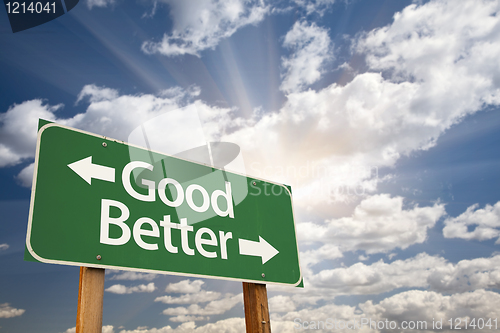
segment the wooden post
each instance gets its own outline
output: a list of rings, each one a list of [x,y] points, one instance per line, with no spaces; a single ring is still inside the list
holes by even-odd
[[[271,329],[269,315],[267,295],[266,284],[261,284],[249,283],[243,282],[244,307],[245,313],[246,333],[270,333]]]
[[[105,273],[105,269],[85,267],[80,267],[80,276],[78,302],[76,325],[76,333],[102,333],[103,300]]]

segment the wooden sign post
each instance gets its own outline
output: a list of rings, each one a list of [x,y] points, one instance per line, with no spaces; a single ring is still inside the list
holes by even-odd
[[[266,283],[303,287],[294,219],[291,188],[285,185],[226,171],[216,167],[161,153],[99,135],[40,120],[37,142],[26,244],[25,260],[56,264],[80,266],[80,275],[76,333],[97,333],[102,331],[104,276],[105,268],[235,280],[243,282],[246,329],[248,333],[270,333],[270,327]],[[159,226],[163,226],[166,251],[149,251],[158,249],[158,244],[145,242],[140,235],[151,235],[142,225],[147,222],[158,234]],[[148,186],[148,195],[137,192],[136,185],[132,186],[132,179]],[[110,236],[110,227],[114,223],[122,229],[121,237]],[[202,194],[203,206],[193,203],[193,194],[195,190]],[[167,186],[175,186],[176,200],[167,199]],[[220,251],[203,249],[203,244],[220,246]],[[171,241],[179,241],[179,235],[183,248],[182,252],[172,245]],[[196,246],[190,252],[184,249],[185,245],[194,242]],[[112,217],[111,210],[121,210],[120,218]],[[272,197],[266,192],[269,185],[273,190]],[[250,187],[258,190],[258,194],[249,193]],[[199,222],[211,220],[209,225]],[[182,228],[181,233],[171,231]],[[202,237],[208,233],[210,240]],[[235,245],[226,246],[228,241]],[[225,210],[218,205],[222,202]]]
[[[264,284],[249,283],[243,282],[244,307],[245,313],[246,333],[270,333],[271,329],[269,315],[267,294],[266,285]]]
[[[85,267],[80,267],[80,276],[78,302],[76,326],[76,333],[102,333],[103,302],[105,273],[105,269]]]

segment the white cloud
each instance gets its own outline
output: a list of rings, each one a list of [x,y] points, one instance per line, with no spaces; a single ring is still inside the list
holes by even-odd
[[[347,191],[358,191],[357,199],[375,190],[378,179],[370,171],[382,167],[392,167],[401,156],[432,147],[441,134],[466,116],[482,109],[487,105],[498,105],[500,101],[500,68],[495,60],[500,52],[500,36],[495,30],[500,20],[500,15],[495,15],[498,5],[493,2],[464,1],[459,7],[454,1],[433,1],[422,5],[412,4],[396,16],[393,24],[357,37],[354,50],[366,56],[369,72],[356,75],[352,81],[343,86],[333,84],[319,91],[306,91],[290,93],[284,106],[276,113],[266,114],[223,138],[239,144],[248,160],[255,161],[254,172],[267,173],[267,177],[290,184],[294,187],[298,204],[305,208],[316,209],[320,203],[348,199]],[[290,173],[289,168],[310,171],[298,176]],[[351,172],[357,168],[362,172]]]
[[[229,37],[235,33],[239,28],[262,21],[269,8],[260,0],[233,0],[227,1],[213,0],[209,1],[197,0],[182,1],[164,0],[170,7],[170,14],[173,20],[174,26],[170,34],[165,33],[162,40],[158,42],[148,41],[142,45],[142,50],[148,54],[157,53],[169,56],[174,56],[188,54],[199,56],[200,52],[206,49],[212,49],[216,47],[221,40]]]
[[[10,306],[9,303],[2,303],[4,304],[0,304],[0,318],[10,318],[20,316],[26,311],[23,309],[17,309]]]
[[[355,49],[367,55],[368,68],[378,73],[361,73],[343,87],[333,84],[319,91],[306,91],[289,93],[287,102],[278,112],[255,116],[253,120],[231,119],[230,110],[211,107],[198,100],[188,105],[197,109],[208,118],[207,137],[238,143],[246,160],[253,161],[252,174],[292,185],[297,206],[318,212],[320,217],[328,218],[330,211],[325,205],[338,200],[358,200],[375,191],[378,181],[378,168],[392,166],[403,155],[431,147],[442,133],[468,115],[482,109],[487,104],[498,104],[500,69],[496,65],[496,49],[500,49],[500,38],[494,31],[500,15],[493,15],[496,7],[488,2],[463,1],[464,6],[458,6],[453,2],[438,1],[419,5],[412,5],[396,16],[393,24],[358,37]],[[88,97],[90,104],[85,113],[58,122],[125,141],[132,130],[149,119],[179,107],[181,103],[176,98],[151,95],[118,95],[112,89],[87,86],[82,89],[81,97]],[[12,165],[33,157],[37,112],[52,120],[56,118],[54,111],[61,106],[44,105],[39,99],[14,106],[2,115],[0,131],[0,166]],[[191,25],[188,13],[190,6],[179,2],[178,26],[185,30]],[[194,6],[194,10],[205,11],[205,5]],[[219,5],[229,11],[226,3]],[[206,6],[220,6],[212,2]],[[235,9],[235,18],[241,12]]]
[[[306,281],[311,287],[310,297],[322,296],[326,298],[338,295],[371,294],[377,294],[401,288],[428,288],[443,293],[455,293],[471,291],[478,289],[500,288],[500,255],[489,258],[478,258],[470,260],[462,260],[456,264],[449,263],[444,258],[421,253],[415,257],[404,260],[397,260],[387,264],[382,260],[371,264],[357,263],[349,267],[344,267],[322,270],[307,277]]]
[[[63,107],[61,104],[53,106],[48,105],[38,98],[34,100],[26,101],[20,104],[15,104],[8,109],[6,113],[0,114],[0,167],[10,166],[20,163],[22,160],[33,157],[37,135],[37,131],[38,119],[40,118],[52,121],[56,119],[55,112]]]
[[[153,282],[150,283],[146,285],[143,284],[135,286],[129,287],[119,284],[114,285],[106,289],[105,290],[105,291],[117,294],[128,294],[141,292],[145,292],[150,293],[157,289],[156,288]]]
[[[454,217],[447,218],[444,222],[443,234],[445,238],[460,238],[470,240],[472,239],[481,241],[489,239],[500,237],[500,201],[493,206],[487,205],[481,209],[478,204],[468,207],[466,211],[457,217],[453,218]],[[473,230],[469,231],[469,226],[474,226]],[[498,245],[500,238],[496,242]]]
[[[78,95],[76,103],[78,103],[87,97],[91,103],[94,103],[104,101],[109,101],[115,99],[119,97],[118,91],[114,89],[103,87],[99,87],[93,84],[89,85],[85,85]]]
[[[371,31],[361,38],[357,46],[358,51],[366,53],[368,65],[375,70],[393,71],[391,76],[395,81],[408,80],[421,83],[423,87],[432,85],[436,90],[424,92],[436,96],[423,107],[430,106],[434,109],[429,120],[439,121],[443,114],[457,116],[480,108],[484,102],[498,104],[500,97],[498,77],[500,69],[494,62],[500,47],[500,37],[497,32],[499,20],[498,14],[500,7],[497,1],[483,1],[479,2],[472,0],[464,1],[458,6],[455,1],[439,0],[420,5],[412,4],[394,16],[394,22],[389,26]],[[431,105],[437,102],[436,97],[442,97],[440,105]],[[445,99],[444,93],[452,94]]]
[[[311,267],[325,260],[330,260],[337,259],[343,257],[343,255],[341,251],[337,245],[327,243],[316,249],[308,250],[304,251],[300,251],[300,262],[303,275],[309,276],[312,272]],[[298,228],[297,231],[300,238],[302,228]],[[302,223],[297,225],[298,226],[302,225]]]
[[[279,312],[277,313],[294,311],[296,307],[296,306],[292,298],[289,296],[278,295],[273,297],[269,298],[268,302],[269,306],[269,312],[272,313]]]
[[[141,327],[136,328],[138,329],[132,330],[121,330],[120,333],[177,333],[192,332],[193,330],[196,326],[194,322],[189,322],[182,324],[174,329],[170,326],[166,326],[161,328],[153,328],[149,329]]]
[[[334,4],[336,0],[294,0],[295,3],[300,6],[303,7],[308,15],[312,14],[316,14],[323,15],[325,11],[326,10],[333,4]]]
[[[197,327],[194,322],[187,322],[180,325],[174,329],[169,326],[167,326],[160,328],[143,329],[129,330],[123,330],[119,333],[240,333],[245,331],[245,322],[243,318],[229,318],[227,319],[221,320],[214,323],[209,323],[203,326]]]
[[[328,60],[334,59],[331,53],[331,42],[326,29],[319,27],[314,23],[310,24],[304,21],[302,22],[298,21],[286,35],[284,39],[283,46],[292,49],[292,54],[286,58],[282,58],[282,65],[285,71],[280,89],[287,93],[293,92],[297,92],[320,79],[322,72],[322,68]]]
[[[352,324],[354,319],[361,328],[355,330],[361,332],[388,332],[393,330],[375,329],[378,322],[394,321],[397,328],[401,326],[403,322],[418,321],[427,323],[427,329],[419,329],[414,332],[428,332],[432,331],[443,332],[450,332],[448,320],[458,318],[497,318],[499,314],[500,295],[494,292],[481,290],[447,296],[431,291],[410,290],[400,293],[384,299],[377,304],[370,301],[353,306],[329,304],[320,307],[310,308],[290,312],[284,315],[273,315],[271,319],[272,331],[278,333],[298,330],[294,323],[304,324],[317,327],[321,320],[323,326],[329,317],[333,324],[335,319],[339,323],[336,332],[350,332],[354,330],[346,327],[342,329],[341,321]],[[440,320],[444,320],[442,329],[432,329],[432,323]],[[475,331],[487,332],[492,329],[479,330],[476,326]],[[328,332],[332,329],[325,329],[318,332]],[[372,328],[368,327],[370,318],[372,322]],[[362,320],[367,323],[361,326]],[[465,329],[462,322],[461,329]]]
[[[172,283],[168,284],[165,290],[166,292],[173,293],[187,293],[185,294],[194,293],[198,293],[201,291],[201,287],[204,283],[204,281],[200,280],[196,280],[192,281],[188,279],[176,283]]]
[[[424,287],[428,286],[427,279],[431,272],[431,269],[439,265],[444,265],[447,261],[442,258],[430,256],[424,253],[413,258],[386,263],[382,260],[369,265],[361,263],[357,263],[349,267],[345,267],[323,270],[307,278],[308,283],[317,288],[321,288],[325,293],[328,289],[330,295],[376,294],[390,291],[396,289],[406,287]]]
[[[106,326],[102,326],[102,333],[114,333],[114,327],[111,325],[104,325]],[[75,333],[76,331],[76,327],[71,328],[67,329],[64,333]]]
[[[427,280],[430,288],[443,293],[452,293],[468,291],[476,289],[487,289],[491,288],[500,289],[500,256],[497,255],[490,258],[478,258],[470,260],[463,260],[454,265],[449,263],[445,265],[441,265],[431,270]]]
[[[227,294],[221,299],[209,302],[205,307],[201,307],[197,304],[193,304],[187,307],[182,307],[168,308],[163,311],[163,314],[171,316],[196,315],[195,316],[219,315],[228,311],[238,304],[243,303],[243,298],[242,294],[235,295]]]
[[[90,11],[93,7],[106,7],[115,3],[115,0],[86,0],[87,6]]]
[[[340,321],[358,320],[362,317],[361,314],[357,313],[355,306],[329,304],[319,307],[302,309],[297,311],[292,311],[284,315],[272,314],[271,321],[272,332],[277,333],[307,330],[322,332],[334,331],[337,332],[347,332],[347,328],[343,330],[338,327],[333,330],[323,329],[318,330],[318,326],[324,325],[329,318]],[[349,330],[351,332],[355,331],[364,333],[370,331],[365,327],[361,329]],[[298,323],[300,323],[300,327],[298,327]]]
[[[114,330],[112,325],[106,325],[102,327],[102,333],[114,333]]]
[[[367,261],[369,258],[369,256],[359,255],[358,258],[359,261]],[[390,257],[389,259],[391,259]]]
[[[319,91],[306,91],[290,93],[286,103],[278,112],[255,116],[253,120],[233,119],[229,117],[230,110],[211,107],[199,101],[190,104],[209,117],[208,136],[239,144],[246,160],[253,161],[252,175],[265,174],[267,178],[292,185],[298,207],[328,212],[328,209],[315,209],[333,201],[359,199],[376,190],[378,179],[378,168],[394,166],[400,156],[433,146],[440,135],[467,115],[478,111],[488,104],[497,105],[500,100],[500,68],[496,65],[496,49],[500,50],[500,36],[494,33],[500,15],[494,15],[496,7],[489,2],[464,1],[462,7],[453,2],[437,1],[419,5],[413,4],[396,16],[392,24],[357,38],[355,51],[366,54],[369,69],[377,73],[361,73],[345,86],[333,84]],[[132,96],[124,95],[116,97],[113,91],[84,87],[84,95],[89,94],[90,104],[86,112],[61,122],[124,141],[133,128],[159,114],[180,107],[176,99],[147,95]],[[27,111],[23,116],[19,105],[15,105],[16,111],[3,114],[0,130],[0,166],[11,165],[33,156],[35,119],[31,128],[22,122],[33,117]],[[177,2],[183,15],[178,15],[180,31],[190,26],[188,4]],[[37,104],[35,109],[54,119],[54,108],[35,100],[23,103]],[[5,126],[10,117],[19,122],[27,135],[21,136],[14,126]],[[204,5],[193,7],[202,11],[206,9]],[[300,174],[292,172],[303,169],[307,172]],[[211,2],[208,6],[217,6]]]
[[[210,318],[208,317],[197,316],[185,315],[180,315],[173,317],[169,318],[170,321],[177,322],[187,322],[202,321],[207,320]]]
[[[332,258],[338,257],[337,247],[342,251],[351,251],[362,250],[369,254],[389,251],[396,248],[405,249],[411,245],[424,242],[427,237],[427,230],[433,227],[440,217],[445,214],[444,205],[437,203],[429,207],[420,207],[416,205],[409,209],[403,209],[403,197],[397,197],[391,198],[387,193],[369,197],[361,202],[355,209],[351,217],[346,217],[330,220],[323,224],[309,222],[299,223],[297,227],[299,240],[306,242],[318,242],[335,244],[336,246],[331,248],[334,254]]]
[[[143,280],[150,281],[154,279],[158,276],[157,274],[147,273],[142,273],[130,271],[124,271],[110,277],[109,280]]]
[[[427,329],[432,332],[432,321],[443,319],[443,329],[449,329],[449,324],[448,320],[452,317],[454,326],[458,323],[454,318],[462,318],[461,329],[465,329],[464,319],[481,318],[496,318],[500,313],[500,296],[498,293],[487,291],[481,289],[466,293],[456,294],[448,296],[429,291],[425,291],[413,290],[394,295],[381,301],[380,303],[375,305],[370,301],[358,305],[364,314],[370,317],[376,317],[383,320],[396,321],[400,326],[403,321],[423,321],[427,322]],[[482,330],[477,327],[474,331],[490,332],[492,328]],[[442,331],[439,328],[434,331]]]
[[[195,321],[208,320],[210,315],[222,314],[229,310],[242,301],[242,294],[238,295],[227,294],[223,296],[220,292],[200,290],[205,281],[199,280],[190,281],[189,279],[174,283],[169,284],[166,288],[166,292],[175,293],[185,293],[177,297],[167,295],[155,298],[155,302],[162,302],[166,304],[192,304],[188,307],[181,307],[164,309],[163,314],[172,316],[169,320],[177,322]],[[207,303],[204,308],[195,303]]]
[[[26,187],[31,187],[33,179],[34,167],[34,163],[31,163],[22,170],[16,177],[21,186]]]
[[[7,250],[10,246],[8,244],[4,243],[5,244],[0,244],[0,251],[5,250]]]
[[[153,140],[159,137],[170,140],[173,151],[177,146],[192,142],[192,138],[186,129],[178,125],[175,121],[182,121],[178,114],[195,114],[203,123],[207,141],[215,141],[220,133],[219,124],[228,123],[231,110],[208,106],[200,101],[191,102],[191,98],[199,93],[199,88],[192,87],[186,91],[176,88],[161,92],[158,96],[149,94],[137,95],[119,95],[117,91],[104,87],[98,87],[94,85],[83,86],[78,101],[86,100],[90,103],[86,111],[71,118],[58,118],[56,112],[62,105],[51,106],[38,99],[12,105],[7,112],[0,115],[0,167],[11,166],[34,158],[37,134],[38,119],[40,118],[103,135],[126,142],[132,131],[142,124],[151,119],[167,115],[165,119],[174,120],[163,124],[161,133],[148,133],[149,140]],[[16,178],[22,185],[31,186],[33,165],[27,165]],[[165,131],[168,127],[172,129],[168,132],[171,137],[165,138]],[[176,116],[168,117],[176,111]],[[186,109],[178,110],[187,105]]]
[[[179,95],[171,95],[167,97],[163,97],[149,94],[135,95],[116,95],[112,89],[101,87],[97,87],[93,85],[87,85],[81,90],[80,99],[88,98],[90,103],[85,113],[81,113],[70,119],[58,119],[57,122],[70,126],[86,130],[111,137],[115,139],[126,141],[130,133],[138,126],[151,119],[178,109],[187,102],[181,99],[185,97],[184,91],[179,91]],[[197,108],[197,104],[203,109],[205,104],[198,102],[194,102],[191,107]]]
[[[195,293],[189,294],[185,294],[178,297],[169,296],[169,295],[158,297],[155,300],[155,302],[162,302],[166,304],[187,304],[200,303],[212,301],[219,299],[222,294],[218,292],[201,290],[201,291]]]

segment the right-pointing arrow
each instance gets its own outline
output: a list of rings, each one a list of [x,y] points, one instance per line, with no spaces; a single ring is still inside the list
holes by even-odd
[[[259,242],[242,239],[239,239],[239,252],[241,255],[260,256],[262,259],[262,264],[264,264],[280,252],[277,250],[260,236],[259,237]]]

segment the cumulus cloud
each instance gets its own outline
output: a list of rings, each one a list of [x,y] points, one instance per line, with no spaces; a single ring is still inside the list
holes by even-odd
[[[294,311],[296,307],[296,305],[294,301],[290,296],[289,296],[280,295],[269,298],[268,302],[269,306],[269,312],[272,313],[279,312],[277,313]]]
[[[432,85],[437,89],[441,87],[441,91],[435,91],[439,96],[446,91],[453,94],[444,100],[440,107],[453,106],[452,110],[445,111],[457,114],[480,108],[482,103],[498,103],[500,95],[497,88],[499,67],[491,63],[499,49],[498,19],[499,4],[495,1],[465,1],[458,7],[454,1],[439,0],[429,2],[422,5],[413,4],[407,7],[402,12],[394,14],[394,21],[391,25],[368,32],[358,43],[357,50],[367,54],[366,60],[371,68],[377,70],[391,71],[391,76],[394,80],[420,82],[424,85]],[[439,120],[442,110],[435,108],[435,120]],[[451,83],[451,86],[440,86],[445,82]],[[452,99],[460,97],[456,102]],[[429,104],[437,102],[433,99]],[[461,95],[466,90],[466,96]],[[461,108],[459,103],[464,103]]]
[[[5,250],[7,250],[10,246],[8,244],[4,243],[5,244],[0,244],[0,251]]]
[[[271,312],[271,323],[272,331],[278,333],[291,332],[297,329],[297,317],[301,323],[305,321],[317,323],[321,321],[324,323],[329,318],[345,321],[357,320],[359,324],[363,318],[375,321],[395,321],[399,327],[403,321],[427,321],[427,330],[418,331],[432,331],[432,322],[443,319],[443,329],[435,329],[439,332],[446,331],[449,318],[498,318],[500,309],[500,294],[481,289],[470,292],[466,292],[450,295],[443,295],[434,291],[413,290],[402,292],[386,298],[377,303],[369,301],[351,306],[343,305],[329,304],[317,307],[309,307],[299,310],[291,310],[284,314]],[[169,326],[159,328],[128,330],[121,331],[121,333],[169,333],[188,332],[203,333],[222,332],[233,333],[245,331],[245,322],[243,318],[231,318],[197,327],[194,322],[187,322],[174,329]],[[356,331],[365,333],[377,331],[367,325]],[[337,329],[334,331],[345,332],[353,332],[346,327]],[[474,330],[480,332],[492,331],[486,328],[482,330]],[[332,330],[318,330],[318,332],[326,332]],[[465,328],[462,321],[461,328]]]
[[[298,6],[303,7],[308,15],[313,14],[318,14],[322,16],[327,9],[333,4],[335,3],[335,0],[307,0],[309,1],[303,0],[294,0],[294,1]]]
[[[102,333],[115,333],[114,328],[112,325],[104,325],[106,326],[102,326]],[[71,328],[67,329],[64,333],[75,333],[76,331],[76,327]]]
[[[284,38],[283,46],[292,49],[292,54],[288,57],[282,58],[282,65],[285,71],[280,89],[286,93],[297,92],[320,79],[322,72],[322,68],[328,60],[332,59],[330,38],[326,29],[317,26],[315,23],[309,24],[305,21],[301,22],[297,21]]]
[[[89,85],[85,85],[78,95],[76,103],[78,103],[85,98],[89,98],[87,99],[92,103],[104,101],[109,101],[115,99],[119,97],[118,91],[114,89],[103,87],[99,87],[93,84]]]
[[[115,0],[86,0],[86,3],[89,10],[90,10],[94,7],[102,7],[100,8],[106,7],[115,3]]]
[[[339,257],[338,250],[345,251],[351,251],[362,250],[369,254],[390,251],[396,248],[406,249],[411,245],[424,242],[427,237],[427,230],[433,227],[440,217],[445,214],[444,205],[437,203],[429,207],[420,207],[416,205],[409,209],[403,209],[403,197],[391,197],[385,193],[369,197],[361,202],[354,210],[352,216],[329,220],[325,223],[321,224],[310,222],[299,223],[297,227],[299,240],[306,242],[317,242],[334,244],[337,246],[330,246],[331,258]]]
[[[197,316],[185,315],[180,315],[173,317],[169,318],[170,321],[177,322],[187,322],[202,321],[207,320],[210,318],[208,317]]]
[[[185,294],[178,297],[175,297],[167,295],[155,298],[155,302],[162,302],[166,304],[185,304],[202,303],[216,300],[221,297],[221,293],[218,292],[201,290],[201,291],[195,293],[189,294]]]
[[[10,318],[20,316],[26,311],[23,309],[18,309],[11,307],[9,303],[2,303],[4,304],[0,304],[0,318]]]
[[[382,260],[371,264],[357,263],[349,267],[344,267],[322,270],[307,277],[307,281],[313,289],[311,296],[315,297],[321,295],[328,297],[339,295],[370,294],[378,294],[402,288],[428,288],[441,293],[459,293],[479,289],[500,288],[500,270],[498,265],[500,261],[500,255],[489,258],[478,258],[470,260],[462,260],[455,264],[447,262],[444,258],[422,253],[414,257],[404,260],[397,260],[387,264]]]
[[[174,27],[170,34],[165,33],[161,41],[158,42],[150,41],[145,42],[142,46],[142,50],[148,54],[159,53],[168,56],[175,56],[189,54],[198,56],[202,50],[215,48],[221,40],[229,37],[242,27],[260,22],[264,17],[270,8],[261,0],[239,0],[223,1],[217,0],[205,1],[193,0],[185,1],[163,0],[170,6],[170,14],[173,20]]]
[[[444,222],[443,234],[445,238],[460,238],[470,240],[477,240],[481,241],[489,239],[496,238],[500,236],[500,202],[497,202],[494,206],[488,205],[480,209],[478,204],[468,207],[466,211],[457,217],[453,218],[454,217],[447,218]],[[469,227],[474,227],[473,230],[469,231]],[[497,245],[500,241],[500,238],[496,240]]]
[[[219,315],[224,313],[228,311],[238,304],[243,303],[243,298],[242,294],[234,295],[228,293],[221,299],[209,302],[205,307],[202,307],[197,304],[193,304],[187,307],[182,307],[168,308],[163,311],[163,314],[171,316],[177,316],[177,320],[180,319],[178,316],[200,316]]]
[[[470,260],[463,260],[454,265],[449,263],[442,265],[431,270],[431,274],[428,276],[427,280],[430,288],[443,293],[452,293],[470,291],[476,289],[496,289],[500,288],[500,256],[497,255],[490,258],[478,258]]]
[[[472,292],[462,293],[447,296],[431,291],[425,291],[413,290],[394,295],[381,301],[379,304],[374,305],[372,301],[367,302],[359,305],[360,309],[368,316],[395,321],[399,326],[404,321],[425,321],[427,324],[427,329],[432,332],[432,321],[435,320],[443,319],[443,328],[449,328],[449,324],[448,320],[452,317],[454,328],[456,323],[461,329],[465,329],[464,319],[469,320],[473,318],[497,318],[499,313],[500,295],[497,293],[480,289]],[[484,330],[476,327],[476,330],[484,332],[492,330],[484,326]],[[462,318],[461,324],[455,318]],[[442,331],[438,329],[434,331]]]
[[[142,273],[130,271],[123,271],[110,277],[109,280],[143,280],[150,281],[154,279],[158,276],[157,274],[147,273]]]
[[[293,185],[297,206],[310,209],[339,200],[357,200],[375,191],[378,181],[378,168],[393,166],[401,156],[433,146],[440,135],[467,115],[479,111],[487,104],[498,105],[500,69],[496,65],[496,49],[500,47],[500,38],[494,31],[500,15],[495,15],[497,8],[490,2],[464,1],[464,6],[456,6],[454,2],[436,1],[420,5],[414,4],[395,16],[394,22],[386,27],[364,34],[356,39],[354,51],[366,55],[369,72],[360,74],[344,86],[333,84],[318,91],[310,90],[290,93],[284,106],[276,113],[256,114],[251,120],[231,117],[231,110],[208,106],[201,101],[187,102],[174,97],[158,95],[121,95],[112,89],[93,86],[84,87],[79,97],[80,103],[85,100],[90,102],[86,112],[69,119],[56,119],[56,110],[62,106],[51,106],[40,100],[32,100],[11,107],[0,119],[0,166],[12,165],[33,157],[37,117],[41,117],[125,141],[132,130],[141,124],[163,113],[185,106],[196,109],[208,119],[204,124],[208,138],[233,142],[240,145],[246,160],[253,161],[250,174]],[[194,7],[177,1],[172,7],[179,6],[179,31],[185,31],[191,24],[185,9],[205,11],[205,6],[222,6],[225,12],[229,3],[220,4],[212,2]],[[242,15],[236,0],[234,16]],[[312,29],[313,25],[299,24],[305,30]],[[266,6],[254,3],[254,7]]]
[[[143,284],[135,286],[129,287],[119,284],[114,285],[106,289],[105,290],[105,291],[117,294],[128,294],[141,292],[145,292],[150,293],[157,289],[156,288],[153,282],[150,283],[146,285]]]
[[[337,259],[343,257],[342,251],[340,249],[337,245],[327,243],[316,249],[308,250],[300,252],[300,260],[301,266],[303,273],[309,272],[312,266],[321,262],[325,260],[330,260]],[[298,234],[301,235],[302,228],[298,228]],[[299,226],[303,224],[302,223],[297,225]]]
[[[312,207],[322,200],[346,200],[346,189],[357,190],[361,196],[374,190],[376,178],[369,170],[391,166],[401,157],[417,150],[430,149],[441,134],[466,116],[483,109],[485,105],[498,105],[500,101],[500,68],[496,64],[496,56],[500,47],[500,35],[496,33],[500,18],[497,4],[493,2],[464,1],[460,7],[454,1],[431,1],[424,4],[413,4],[395,16],[392,24],[357,37],[354,43],[354,52],[365,56],[368,72],[356,75],[352,81],[342,86],[334,84],[318,91],[309,90],[287,94],[287,101],[278,112],[261,116],[255,122],[242,127],[224,138],[244,147],[245,157],[259,163],[255,169],[268,176],[301,188],[297,195],[301,205]],[[302,168],[306,171],[299,177],[286,171],[291,167],[295,170]],[[350,172],[354,168],[362,172]]]
[[[191,304],[189,307],[182,307],[164,309],[163,314],[172,316],[169,320],[176,322],[182,322],[208,320],[210,315],[223,314],[232,308],[237,304],[242,302],[242,294],[237,295],[227,294],[223,295],[219,292],[202,290],[201,288],[204,283],[201,279],[192,281],[188,279],[175,283],[170,283],[166,288],[166,292],[173,293],[184,293],[177,297],[167,295],[155,298],[155,302],[162,302],[166,304]],[[197,303],[208,303],[203,307],[199,306]]]
[[[175,283],[169,283],[166,288],[165,291],[169,293],[187,293],[185,294],[193,293],[197,293],[201,291],[201,287],[204,283],[204,281],[200,280],[196,280],[192,281],[188,279]]]
[[[362,263],[357,263],[349,267],[345,267],[323,270],[307,278],[308,283],[315,287],[325,290],[329,289],[331,294],[341,295],[364,294],[376,294],[404,287],[425,287],[428,285],[427,278],[430,273],[430,269],[439,265],[443,265],[447,262],[445,259],[428,255],[424,253],[412,258],[404,260],[398,260],[391,263],[386,263],[382,260],[369,265]]]
[[[55,112],[62,108],[62,104],[51,106],[39,99],[35,99],[11,106],[5,113],[0,114],[0,167],[15,165],[25,159],[34,157],[34,151],[37,135],[37,129],[38,119],[40,118],[52,121],[56,119]]]
[[[292,185],[297,203],[302,208],[310,209],[336,201],[358,199],[375,191],[378,181],[378,168],[394,166],[398,159],[415,151],[432,147],[440,135],[467,115],[483,109],[485,105],[498,105],[500,101],[500,68],[495,64],[500,48],[500,37],[495,30],[500,18],[496,13],[499,6],[492,2],[463,1],[461,7],[452,1],[435,1],[422,4],[414,4],[397,14],[391,24],[356,38],[353,51],[365,56],[369,72],[356,75],[352,81],[343,86],[333,84],[318,91],[309,90],[289,93],[282,108],[274,113],[255,114],[253,119],[236,119],[230,116],[231,109],[212,108],[199,100],[188,104],[208,117],[207,136],[239,144],[246,160],[253,161],[252,174]],[[179,102],[175,98],[150,95],[120,95],[107,88],[83,87],[81,100],[88,99],[90,104],[85,113],[59,122],[122,140],[138,125],[162,113],[179,107]],[[14,106],[2,115],[0,129],[0,166],[12,165],[33,156],[35,138],[37,111],[53,121],[57,107],[45,104],[39,99]],[[184,2],[173,2],[172,14],[179,10],[177,31],[208,32],[202,20],[186,18],[199,15],[188,15],[187,11],[206,11],[209,22],[214,14],[206,8],[221,6],[220,12],[231,11],[235,19],[252,8],[268,8],[256,2],[249,5],[242,12],[239,1],[219,3],[211,2],[195,6]],[[309,31],[313,27],[300,22],[297,26]],[[33,126],[24,125],[25,119],[32,121]],[[234,4],[235,9],[229,10],[227,4]],[[188,48],[183,41],[179,47]],[[194,24],[198,29],[187,28]],[[167,48],[174,44],[167,41]],[[20,135],[22,130],[28,135]]]
[[[119,333],[216,333],[220,332],[229,333],[239,333],[245,331],[245,322],[243,318],[229,318],[227,319],[221,320],[214,323],[210,323],[196,328],[196,324],[193,322],[186,322],[180,325],[174,329],[170,326],[167,326],[160,328],[142,329],[138,328],[134,330],[123,330]]]
[[[372,300],[352,306],[330,304],[315,308],[310,308],[289,312],[283,315],[276,314],[272,316],[271,321],[273,332],[288,332],[297,329],[297,323],[305,324],[304,321],[308,321],[307,325],[317,326],[324,325],[327,319],[348,322],[352,325],[354,320],[362,327],[355,331],[366,332],[381,332],[393,330],[376,329],[377,322],[394,321],[396,327],[401,329],[403,321],[413,321],[428,326],[414,331],[435,331],[439,332],[448,331],[450,318],[462,318],[461,329],[465,329],[463,319],[480,318],[497,318],[499,313],[500,297],[498,293],[482,290],[456,294],[448,296],[431,291],[412,290],[403,292],[384,299],[375,305]],[[432,329],[432,323],[440,320],[444,320],[442,329]],[[344,332],[352,332],[352,328],[342,327],[340,323],[335,331]],[[476,328],[477,331],[485,332],[492,330],[485,327],[483,331]],[[373,324],[370,329],[369,322],[371,318]],[[325,329],[318,332],[326,332],[332,330]],[[361,326],[362,320],[367,324]],[[403,331],[413,331],[408,329]]]
[[[190,99],[200,93],[195,86],[187,90],[175,88],[161,92],[157,95],[146,94],[132,95],[121,95],[115,90],[104,87],[98,87],[94,85],[83,86],[78,98],[79,102],[85,101],[89,103],[87,110],[71,118],[58,117],[57,112],[63,105],[52,106],[41,100],[36,99],[11,106],[6,112],[0,115],[0,167],[10,166],[34,159],[37,134],[38,119],[40,118],[124,141],[128,141],[129,136],[134,129],[152,119],[164,119],[159,126],[162,130],[156,133],[147,133],[151,142],[161,137],[163,143],[168,144],[171,149],[168,153],[181,151],[187,146],[191,148],[199,145],[200,138],[187,134],[186,129],[176,125],[184,120],[183,115],[194,114],[197,121],[203,123],[206,137],[201,139],[203,144],[209,141],[216,141],[220,135],[219,123],[223,125],[229,121],[229,114],[232,109],[225,109],[209,106],[200,101],[194,101]],[[34,165],[30,164],[24,168],[16,178],[23,186],[31,186]],[[167,128],[172,129],[165,134]]]
[[[15,177],[21,186],[26,187],[31,187],[33,179],[34,167],[34,163],[32,163],[27,166]]]
[[[318,91],[301,91],[288,94],[286,103],[277,113],[257,114],[252,120],[234,119],[229,116],[231,110],[211,107],[198,100],[189,104],[209,117],[208,136],[239,144],[246,159],[254,161],[252,173],[293,185],[298,205],[306,208],[338,200],[346,200],[354,191],[358,198],[373,192],[378,181],[376,170],[380,167],[392,166],[403,155],[433,146],[440,135],[467,115],[478,111],[488,104],[498,105],[500,69],[496,65],[496,50],[500,48],[500,37],[494,31],[500,15],[495,15],[497,8],[493,2],[464,1],[462,7],[447,1],[435,1],[419,5],[415,3],[396,15],[392,24],[360,36],[356,39],[354,51],[365,55],[369,72],[360,74],[344,86],[333,84]],[[38,99],[12,106],[0,119],[0,166],[12,165],[33,157],[37,117],[41,117],[122,140],[138,125],[164,112],[178,108],[181,103],[177,98],[151,95],[121,95],[113,89],[89,85],[83,88],[78,101],[88,100],[90,104],[86,112],[69,119],[56,119],[56,111],[61,105],[51,106]],[[212,28],[220,29],[221,25],[213,25],[211,20],[224,21],[223,17],[234,17],[235,22],[241,15],[250,15],[251,8],[268,8],[259,2],[243,5],[238,1],[220,3],[212,2],[196,5],[183,2],[172,3],[172,13],[178,12],[175,31],[189,31],[189,36],[197,31],[210,32],[199,17],[205,15]],[[324,31],[317,26],[297,23],[297,31]],[[290,33],[290,41],[299,41],[302,33]]]

